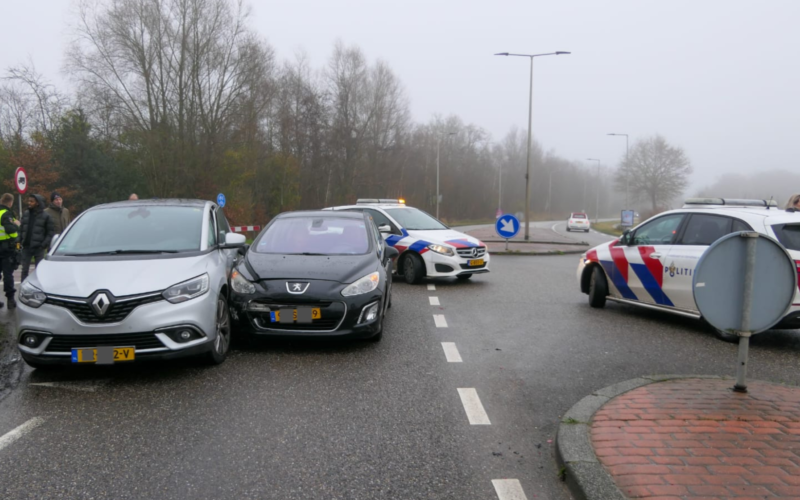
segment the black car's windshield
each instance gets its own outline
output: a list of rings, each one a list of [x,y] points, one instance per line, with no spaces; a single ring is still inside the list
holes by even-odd
[[[408,230],[440,230],[449,229],[445,225],[426,213],[414,208],[399,208],[395,209],[385,209],[385,211],[403,227]]]
[[[171,253],[200,250],[203,215],[203,207],[157,206],[140,206],[136,207],[116,207],[92,210],[82,216],[63,237],[54,255],[63,256],[78,256],[99,255]]]
[[[254,249],[255,253],[310,255],[363,255],[369,251],[369,242],[366,225],[364,219],[356,219],[329,217],[310,217],[291,217],[275,220],[257,242]]]

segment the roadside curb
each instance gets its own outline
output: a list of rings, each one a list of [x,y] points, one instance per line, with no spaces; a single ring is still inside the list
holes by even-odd
[[[590,243],[581,241],[569,242],[546,241],[544,240],[524,240],[510,239],[508,243],[517,244],[542,244],[559,245],[580,246],[584,246],[588,247]],[[487,243],[504,243],[507,241],[504,239],[481,239],[482,242]]]
[[[554,250],[544,251],[491,251],[489,252],[491,256],[500,255],[527,256],[556,255],[575,255],[582,254],[588,249],[583,249],[579,250],[572,250],[558,251]]]
[[[730,377],[691,375],[654,375],[640,377],[615,384],[596,391],[582,399],[566,412],[560,421],[556,439],[556,460],[562,476],[573,496],[579,500],[628,500],[626,496],[618,489],[611,476],[605,469],[598,459],[591,442],[590,427],[594,414],[613,398],[630,391],[650,384],[679,379],[727,379]]]

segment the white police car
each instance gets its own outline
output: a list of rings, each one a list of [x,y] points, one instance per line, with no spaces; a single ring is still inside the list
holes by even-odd
[[[602,308],[608,300],[660,310],[700,319],[692,291],[692,277],[698,261],[708,247],[719,238],[729,233],[748,230],[772,236],[782,243],[800,268],[800,213],[780,210],[774,201],[705,198],[687,200],[683,208],[662,213],[624,233],[620,239],[594,247],[582,256],[577,271],[577,278],[582,292],[588,294],[591,307]],[[800,293],[796,292],[792,307],[776,328],[800,329]],[[734,341],[737,337],[731,334],[714,330],[722,340]]]
[[[325,210],[350,210],[366,212],[371,215],[388,245],[397,249],[401,253],[396,261],[396,271],[410,284],[418,283],[423,277],[455,277],[459,279],[469,279],[475,274],[488,273],[490,257],[486,247],[481,241],[471,236],[451,229],[430,215],[418,209],[406,206],[403,200],[389,199],[359,199],[355,205],[333,207]]]

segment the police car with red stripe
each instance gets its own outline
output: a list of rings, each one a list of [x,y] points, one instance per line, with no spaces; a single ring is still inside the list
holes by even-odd
[[[474,274],[489,273],[490,256],[484,243],[474,237],[451,229],[441,222],[427,213],[415,208],[406,206],[404,200],[390,199],[359,199],[355,205],[333,207],[325,210],[346,210],[366,212],[371,215],[388,245],[397,249],[401,253],[395,262],[396,270],[409,284],[419,283],[424,277],[455,277],[463,280],[470,279]]]
[[[683,208],[662,213],[626,232],[617,240],[597,246],[582,256],[576,273],[581,291],[589,296],[591,307],[603,308],[608,300],[702,319],[693,297],[692,278],[699,259],[711,244],[726,234],[742,231],[755,231],[776,238],[788,250],[800,270],[800,212],[779,209],[774,201],[710,198],[687,200]],[[775,328],[800,329],[800,293],[796,292],[793,307]],[[729,333],[714,330],[722,340],[735,341],[737,337]]]

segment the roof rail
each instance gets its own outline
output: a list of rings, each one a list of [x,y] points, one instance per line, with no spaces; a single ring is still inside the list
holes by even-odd
[[[725,206],[748,207],[759,207],[774,208],[778,207],[776,200],[751,199],[699,198],[690,198],[685,201],[685,208],[698,205]]]

